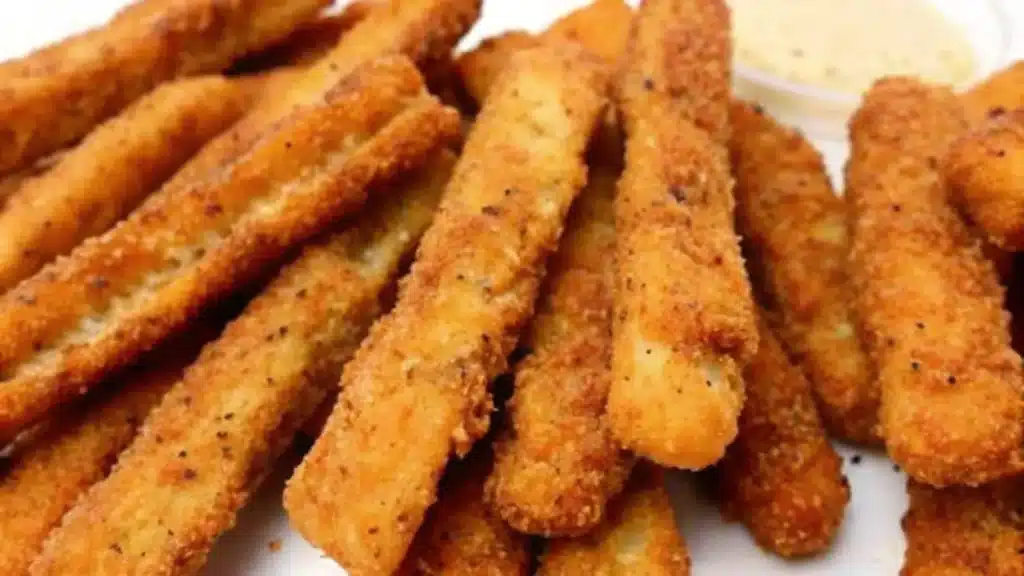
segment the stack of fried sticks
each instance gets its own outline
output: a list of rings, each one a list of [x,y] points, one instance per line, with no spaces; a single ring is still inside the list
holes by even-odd
[[[355,576],[398,574],[687,574],[690,557],[675,522],[661,467],[711,471],[724,515],[744,521],[760,546],[787,558],[826,551],[841,523],[851,493],[828,437],[880,446],[910,475],[905,574],[1021,574],[1024,383],[1007,310],[1024,310],[1019,271],[1005,265],[1024,244],[1024,66],[1011,66],[964,95],[908,78],[881,79],[852,120],[845,200],[835,194],[819,154],[801,134],[730,94],[732,44],[729,11],[723,0],[645,0],[635,12],[621,0],[596,0],[538,34],[509,32],[453,60],[453,48],[479,16],[481,0],[363,0],[334,16],[320,16],[326,0],[139,0],[102,26],[0,66],[0,430],[8,461],[0,481],[0,572],[7,574],[194,574],[282,453],[303,430],[317,439],[284,490],[284,505],[295,528]],[[513,376],[511,400],[496,403],[491,384],[505,372]]]

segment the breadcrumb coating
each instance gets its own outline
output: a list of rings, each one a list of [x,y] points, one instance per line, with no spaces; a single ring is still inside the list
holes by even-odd
[[[943,161],[943,171],[956,199],[969,216],[995,245],[1006,250],[1017,251],[1024,249],[1024,108],[998,116],[983,123],[975,130],[967,133],[953,143]]]
[[[620,109],[627,135],[626,162],[616,198],[617,268],[614,327],[613,376],[607,410],[614,435],[627,448],[662,465],[700,470],[719,460],[734,437],[743,400],[742,368],[757,351],[757,336],[752,295],[734,227],[732,182],[727,154],[730,67],[729,12],[723,0],[649,0],[642,5],[634,21],[628,63],[619,85]]]
[[[759,323],[760,335],[759,352],[744,371],[747,395],[740,419],[739,434],[717,469],[722,509],[727,517],[743,521],[761,546],[783,557],[803,556],[824,551],[830,546],[843,517],[850,495],[849,486],[841,470],[841,460],[829,442],[815,405],[811,386],[801,371],[791,363],[777,338],[763,317]]]
[[[438,502],[431,507],[423,524],[417,534],[403,563],[395,576],[526,576],[530,573],[531,557],[528,537],[513,531],[484,502],[484,483],[491,469],[490,447],[478,446],[464,461],[452,463],[440,484]]]
[[[628,475],[631,459],[613,439],[604,417],[610,379],[614,236],[614,186],[621,170],[613,162],[591,161],[589,183],[573,206],[558,252],[551,258],[535,315],[523,343],[530,352],[515,366],[515,392],[507,407],[507,429],[500,433],[495,445],[495,467],[487,483],[488,499],[504,519],[519,531],[547,536],[568,536],[586,533],[602,520],[608,499],[620,491]]]
[[[911,481],[908,485],[910,504],[902,523],[907,545],[901,576],[1024,576],[1024,562],[1021,555],[1024,549],[1024,485],[1017,478],[1001,480],[978,488],[958,487],[938,489]]]
[[[184,0],[173,2],[142,0],[103,26],[0,67],[0,172],[16,169],[81,139],[99,123],[115,114],[154,87],[173,78],[220,71],[242,55],[282,39],[302,23],[312,19],[327,4],[327,0],[230,0]]]
[[[604,107],[609,71],[577,46],[554,44],[516,54],[509,69],[500,77],[470,133],[434,224],[425,236],[393,310],[376,325],[343,375],[341,395],[323,433],[285,488],[285,505],[293,526],[355,576],[388,574],[397,569],[436,494],[437,483],[451,454],[464,455],[489,427],[491,381],[507,369],[507,359],[531,313],[546,259],[556,246],[570,205],[585,182],[584,152]]]
[[[241,85],[217,76],[186,79],[162,85],[111,119],[100,125],[44,175],[27,181],[9,200],[0,220],[0,293],[6,291],[56,257],[67,253],[86,238],[102,233],[118,222],[155,190],[208,141],[236,121],[249,105],[249,94]]]
[[[965,106],[968,119],[974,126],[989,118],[998,116],[1006,112],[1024,107],[1024,61],[1016,61],[1001,69],[968,90],[960,97]]]
[[[235,524],[236,515],[305,420],[334,387],[343,367],[380,313],[380,295],[396,278],[402,261],[429,224],[455,160],[447,152],[433,160],[426,169],[389,188],[378,201],[348,227],[308,247],[271,282],[202,354],[145,422],[141,435],[121,457],[111,476],[91,490],[48,540],[44,552],[32,566],[32,574],[138,574],[171,575],[197,573],[217,537]]]
[[[831,186],[821,155],[803,135],[776,122],[755,105],[735,101],[731,107],[732,135],[730,146],[736,181],[737,221],[760,275],[754,275],[756,285],[780,320],[775,328],[791,356],[809,378],[827,428],[837,436],[860,443],[880,444],[877,415],[880,396],[876,372],[859,335],[859,324],[854,312],[854,295],[848,276],[849,237],[846,206]]]
[[[624,491],[612,504],[605,520],[592,532],[577,538],[551,540],[540,560],[537,576],[615,576],[633,574],[648,576],[687,576],[690,572],[690,559],[686,544],[679,532],[672,505],[665,487],[662,471],[646,463],[637,463]]]
[[[113,229],[80,245],[68,257],[59,259],[0,298],[0,436],[9,438],[59,405],[90,389],[109,373],[124,366],[188,323],[201,309],[269,270],[294,246],[314,236],[342,216],[361,207],[370,186],[419,163],[458,131],[458,115],[429,96],[415,67],[404,57],[388,57],[360,68],[328,95],[328,103],[298,111],[222,173],[184,188],[166,186],[149,197],[143,205]]]
[[[852,156],[847,168],[847,198],[852,219],[851,275],[858,298],[857,304],[868,348],[878,367],[882,393],[880,420],[888,453],[913,479],[935,486],[984,483],[1018,468],[1024,411],[1022,400],[1021,358],[1011,349],[1007,314],[1003,308],[1003,291],[993,265],[982,253],[980,242],[957,215],[939,173],[939,157],[966,125],[961,105],[952,92],[903,77],[881,80],[866,95],[862,106],[851,122]]]

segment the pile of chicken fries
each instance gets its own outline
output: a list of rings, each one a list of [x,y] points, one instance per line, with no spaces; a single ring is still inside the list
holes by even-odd
[[[964,93],[905,77],[879,79],[848,124],[852,150],[842,196],[834,189],[818,152],[798,130],[777,123],[759,104],[733,98],[731,14],[724,0],[595,0],[539,33],[509,32],[458,55],[454,48],[481,15],[482,0],[359,0],[324,16],[329,0],[138,0],[103,25],[0,65],[0,447],[0,573],[7,575],[193,575],[283,454],[313,440],[281,496],[292,527],[352,575],[688,575],[690,558],[664,483],[665,469],[704,471],[726,518],[742,522],[763,549],[786,558],[828,553],[851,496],[832,439],[882,449],[909,477],[904,576],[1024,574],[1024,369],[1015,345],[1024,343],[1024,266],[1013,263],[1024,246],[1024,63],[1011,66]]]

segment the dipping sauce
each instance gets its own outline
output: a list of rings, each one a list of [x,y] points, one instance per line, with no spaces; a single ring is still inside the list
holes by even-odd
[[[928,0],[729,0],[733,13],[736,64],[774,75],[786,80],[852,94],[862,94],[879,77],[887,75],[914,75],[933,82],[962,86],[972,80],[978,67],[977,58],[964,30],[949,20]]]

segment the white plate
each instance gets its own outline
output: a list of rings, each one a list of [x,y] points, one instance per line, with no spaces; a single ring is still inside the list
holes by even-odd
[[[681,524],[692,553],[695,574],[714,575],[754,574],[764,576],[852,576],[899,573],[904,545],[899,523],[906,505],[904,478],[883,455],[840,447],[852,488],[852,501],[834,549],[822,557],[798,562],[785,562],[759,551],[740,524],[723,524],[713,503],[701,494],[692,478],[682,474],[673,477],[672,485]],[[220,539],[204,573],[209,576],[297,575],[310,576],[345,575],[344,571],[291,531],[280,505],[281,488],[296,460],[294,455],[286,459],[249,506],[240,515],[237,528]],[[123,0],[33,0],[29,2],[9,0],[0,2],[0,60],[17,56],[35,47],[103,21],[127,1]],[[587,2],[584,0],[486,0],[483,18],[463,43],[464,48],[475,45],[480,39],[510,29],[540,30],[560,15]],[[1024,5],[1006,2],[1016,29],[1015,57],[1024,57]],[[843,145],[820,142],[834,176],[847,155]]]

